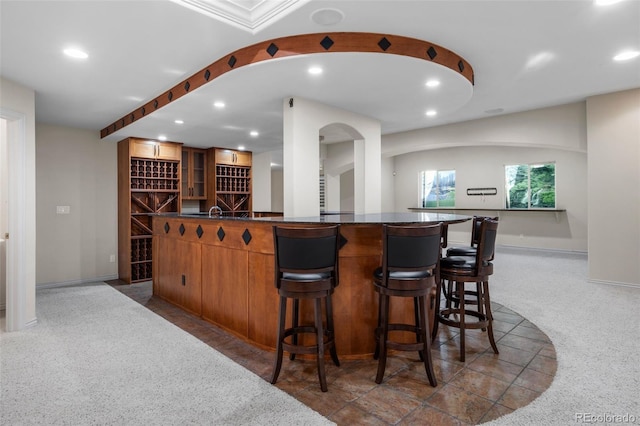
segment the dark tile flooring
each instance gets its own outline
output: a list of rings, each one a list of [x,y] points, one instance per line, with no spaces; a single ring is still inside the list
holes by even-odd
[[[339,425],[365,424],[372,425],[414,425],[418,424],[451,425],[479,424],[502,416],[530,403],[550,386],[557,369],[555,350],[548,337],[534,325],[515,312],[494,303],[494,332],[500,354],[495,356],[489,345],[487,336],[479,330],[468,330],[467,335],[466,363],[461,363],[458,358],[458,331],[441,324],[438,339],[433,345],[432,352],[438,385],[435,389],[429,385],[424,368],[415,352],[389,354],[384,381],[379,386],[374,381],[378,362],[372,359],[360,360],[341,360],[340,368],[327,361],[328,393],[321,392],[318,382],[315,361],[297,359],[291,362],[285,354],[282,370],[276,386]],[[108,282],[113,287],[268,381],[272,370],[273,353],[259,349],[207,322],[153,296],[151,282],[128,285],[116,280]]]

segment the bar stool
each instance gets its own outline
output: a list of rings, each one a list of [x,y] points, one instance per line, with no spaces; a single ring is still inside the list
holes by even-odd
[[[447,248],[446,257],[457,256],[476,256],[480,233],[480,228],[483,221],[487,219],[498,221],[499,217],[473,216],[470,246],[456,246]],[[450,309],[452,302],[456,309],[459,305],[457,293],[453,286],[453,282],[449,281],[447,289],[442,289],[445,295],[446,307]],[[475,304],[479,305],[481,303],[478,296],[480,292],[476,289],[475,291],[471,290],[465,290],[465,295],[470,296],[475,296],[475,299],[467,299],[467,304]],[[448,246],[445,239],[444,247]]]
[[[465,362],[465,329],[479,329],[486,330],[494,353],[499,353],[494,339],[492,325],[492,317],[489,292],[488,277],[493,274],[493,265],[491,261],[494,259],[498,222],[489,218],[482,221],[479,233],[477,250],[475,256],[448,256],[440,260],[440,273],[441,281],[436,298],[438,322],[460,329],[460,361]],[[439,310],[441,291],[445,291],[445,281],[451,290],[451,283],[455,283],[455,292],[444,295],[447,299],[447,308]],[[476,291],[470,292],[465,292],[465,283],[476,283]],[[471,304],[477,304],[477,310],[471,310],[466,307]],[[478,321],[468,322],[466,316],[474,317]],[[437,334],[437,327],[434,327],[432,336],[434,340]],[[474,295],[474,299],[469,299],[464,296]],[[451,307],[451,302],[457,303],[457,307]],[[449,317],[454,314],[458,319]]]
[[[383,225],[383,243],[382,266],[374,271],[374,289],[379,295],[379,303],[378,326],[375,332],[377,344],[373,359],[378,359],[377,375],[375,380],[378,384],[382,382],[385,370],[388,349],[407,351],[418,351],[420,358],[423,362],[430,384],[435,387],[437,382],[433,368],[430,348],[429,323],[427,303],[436,291],[438,279],[438,268],[441,250],[442,223],[436,225],[428,226]],[[389,313],[390,307],[390,297],[413,297],[415,324],[404,324],[390,323]],[[402,331],[415,333],[416,343],[403,343],[389,340],[389,331]]]
[[[482,222],[486,219],[490,219],[498,222],[498,217],[473,216],[470,246],[457,246],[451,247],[447,249],[446,256],[475,256],[477,249],[478,242],[480,233],[480,229]]]
[[[316,354],[318,375],[322,392],[327,392],[327,387],[324,360],[325,349],[329,349],[332,360],[336,366],[340,365],[335,346],[333,317],[331,296],[339,282],[338,263],[339,237],[339,225],[331,226],[296,228],[273,226],[275,269],[275,283],[279,296],[279,311],[276,355],[271,383],[275,384],[281,370],[283,351],[290,352],[290,359],[294,360],[296,354]],[[299,325],[299,303],[301,299],[314,300],[314,324],[306,325]],[[292,299],[292,322],[291,327],[286,328],[287,299]],[[298,341],[305,334],[314,334],[314,345],[304,345]],[[323,313],[322,306],[323,299],[325,308]]]

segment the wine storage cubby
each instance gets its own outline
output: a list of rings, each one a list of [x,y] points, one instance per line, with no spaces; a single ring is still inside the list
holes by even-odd
[[[251,168],[247,166],[242,166],[222,165],[218,164],[216,167],[216,204],[227,214],[236,217],[245,217],[249,215],[251,208],[250,204],[251,192]]]
[[[181,161],[181,144],[150,141],[129,137],[118,144],[118,191],[119,241],[118,245],[119,257],[119,278],[128,283],[144,281],[152,279],[152,216],[159,213],[172,213],[180,211]]]

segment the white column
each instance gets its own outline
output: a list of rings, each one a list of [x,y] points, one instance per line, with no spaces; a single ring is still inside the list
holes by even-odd
[[[340,201],[340,175],[336,175],[329,173],[325,169],[325,210],[331,212],[336,212],[341,210]]]
[[[283,103],[283,169],[284,191],[284,217],[295,217],[318,216],[320,212],[319,189],[319,128],[315,122],[314,115],[307,104],[307,101],[299,98],[286,98]]]
[[[357,201],[354,206],[357,213],[379,213],[381,209],[381,145],[380,125],[378,121],[343,110],[300,98],[286,98],[283,103],[283,141],[284,215],[291,217],[318,216],[319,212],[319,129],[334,124],[340,124],[352,131],[355,142],[354,154],[358,156],[353,166],[356,178],[354,195]]]
[[[378,132],[368,135],[364,145],[364,185],[361,189],[356,185],[356,195],[359,190],[364,191],[364,213],[380,213],[382,210],[382,177],[381,142],[380,129],[378,126]]]
[[[266,153],[252,154],[252,211],[265,212],[272,211],[271,200],[271,162],[272,152],[264,152]]]

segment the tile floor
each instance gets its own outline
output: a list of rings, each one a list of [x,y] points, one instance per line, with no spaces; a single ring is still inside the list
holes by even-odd
[[[461,363],[458,358],[458,331],[441,324],[438,339],[431,348],[438,385],[435,389],[429,385],[424,368],[416,353],[398,353],[389,355],[383,383],[378,386],[374,381],[378,362],[372,359],[362,360],[341,360],[340,368],[327,361],[327,376],[329,391],[325,393],[320,392],[314,360],[289,360],[285,353],[282,369],[276,386],[339,425],[410,425],[423,424],[452,425],[480,424],[499,417],[528,404],[549,387],[555,374],[557,365],[554,347],[546,335],[530,322],[507,308],[494,303],[494,332],[500,354],[493,354],[486,336],[479,330],[467,331],[466,363]],[[128,285],[115,279],[110,285],[268,381],[272,370],[273,353],[256,348],[211,324],[153,296],[151,282]]]

